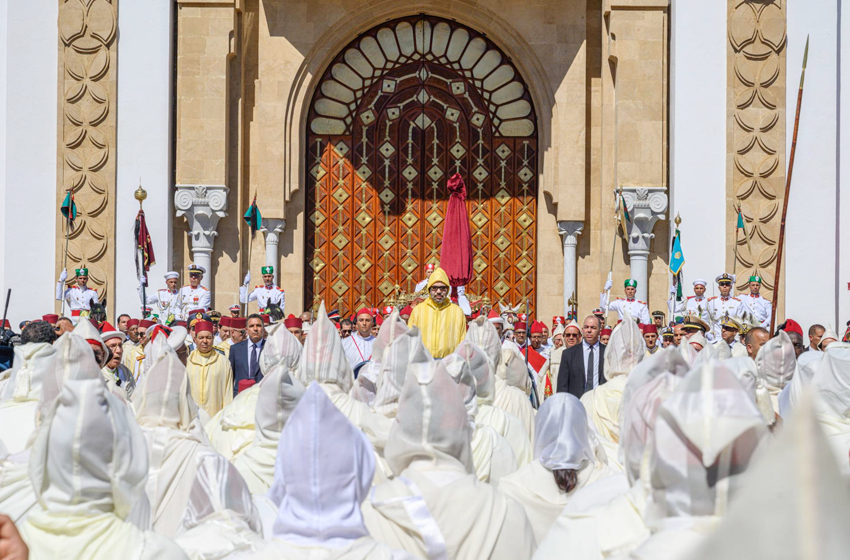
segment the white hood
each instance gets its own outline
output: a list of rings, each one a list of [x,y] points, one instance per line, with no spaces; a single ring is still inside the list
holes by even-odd
[[[38,400],[40,396],[42,383],[45,376],[54,369],[54,361],[57,353],[55,347],[48,343],[29,343],[14,347],[14,364],[9,378],[3,387],[3,391],[0,395],[0,403],[11,401],[17,402]]]
[[[468,324],[468,329],[465,339],[475,344],[482,349],[490,360],[494,369],[499,367],[501,360],[501,343],[498,332],[492,322],[483,316],[480,316]]]
[[[756,363],[759,375],[763,378],[771,395],[776,396],[792,379],[797,369],[796,356],[792,341],[785,331],[780,331],[777,336],[769,340],[760,348],[756,358]]]
[[[425,347],[419,334],[419,329],[415,327],[408,329],[394,312],[388,321],[383,324],[373,348],[372,356],[375,361],[374,367],[378,374],[376,396],[372,407],[375,412],[391,418],[395,416],[406,375],[408,364],[412,361],[418,362],[431,360],[431,356]]]
[[[605,379],[609,381],[616,376],[627,375],[642,361],[646,354],[646,345],[639,327],[627,313],[622,322],[615,326],[605,349],[604,366]]]
[[[280,325],[276,325],[274,330],[267,338],[260,356],[259,365],[264,376],[269,375],[273,368],[280,366],[284,368],[286,372],[295,372],[298,368],[303,348],[301,343],[287,328],[280,328]]]
[[[467,338],[457,346],[454,353],[461,357],[467,362],[471,374],[475,380],[477,402],[479,406],[488,405],[492,405],[495,399],[495,370],[491,361],[483,349]]]
[[[168,346],[163,337],[159,337],[152,343],[160,346],[158,359],[149,370],[134,402],[138,424],[146,428],[154,428],[163,427],[188,432],[198,417],[198,408],[191,395],[191,389],[185,367],[172,349]]]
[[[306,386],[313,382],[336,384],[345,394],[351,390],[354,378],[351,367],[342,347],[342,341],[332,321],[328,318],[323,301],[316,318],[306,338],[299,365],[297,378]]]
[[[584,408],[576,397],[567,393],[557,393],[544,401],[538,412],[535,421],[535,433],[534,458],[550,471],[565,469],[580,470],[586,463],[596,461],[590,437],[591,433]]]

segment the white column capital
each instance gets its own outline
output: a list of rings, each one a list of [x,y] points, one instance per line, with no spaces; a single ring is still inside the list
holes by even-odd
[[[623,187],[621,191],[630,217],[628,247],[629,260],[631,277],[637,281],[637,298],[648,302],[648,259],[650,252],[651,242],[654,237],[653,229],[656,222],[660,219],[665,219],[668,205],[668,197],[666,187]]]
[[[581,221],[558,221],[558,232],[563,238],[564,247],[571,246],[576,246],[578,241],[577,238],[583,231],[584,227],[584,223]]]
[[[227,198],[229,187],[222,185],[177,185],[174,200],[176,216],[185,218],[189,226],[192,243],[191,249],[194,262],[204,267],[207,271],[201,283],[208,288],[211,275],[211,256],[217,231],[217,225],[220,219],[227,216]]]
[[[578,241],[577,237],[582,233],[584,226],[583,221],[558,221],[558,233],[563,236],[564,262],[563,300],[564,316],[569,316],[570,310],[569,300],[575,293],[577,296],[577,247]]]
[[[266,245],[277,244],[279,240],[279,235],[285,231],[286,221],[285,219],[270,218],[262,218],[260,230],[265,236],[265,241]]]

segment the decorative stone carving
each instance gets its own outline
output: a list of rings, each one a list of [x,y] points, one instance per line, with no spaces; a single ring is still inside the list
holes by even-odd
[[[285,231],[286,224],[286,220],[273,218],[263,218],[260,230],[265,236],[265,260],[266,266],[274,266],[274,273],[275,283],[278,283],[279,253],[278,245],[279,243],[279,235]]]
[[[203,277],[202,285],[209,287],[213,271],[211,269],[211,255],[217,233],[216,229],[220,219],[227,216],[227,196],[229,188],[223,185],[177,185],[174,202],[177,217],[185,217],[189,226],[192,243],[191,251],[194,263],[205,268],[207,272]]]
[[[564,316],[567,317],[570,312],[569,300],[574,294],[578,295],[576,278],[577,262],[577,251],[578,237],[583,231],[584,227],[584,223],[580,221],[558,221],[558,232],[563,238],[564,262],[564,280],[563,284]]]
[[[62,270],[65,251],[65,235],[69,233],[68,254],[68,268],[72,270],[85,264],[89,269],[89,286],[96,289],[101,300],[110,300],[109,285],[114,278],[115,248],[110,242],[115,238],[115,207],[116,173],[115,167],[117,70],[117,0],[59,0],[58,30],[61,42],[59,61],[61,72],[59,79],[59,116],[57,200],[62,201],[68,191],[73,192],[78,211],[77,218],[69,232],[67,221],[60,216],[57,231],[57,269]]]
[[[734,247],[737,242],[737,264],[738,290],[745,290],[749,275],[758,272],[764,279],[763,294],[771,300],[774,287],[774,272],[785,180],[785,66],[786,22],[785,3],[777,0],[729,0],[728,37],[729,68],[728,87],[732,89],[727,113],[729,117],[727,146],[731,168],[727,175],[732,180],[727,186],[727,196],[741,207],[749,240],[735,229],[737,215],[731,204],[727,214],[727,261],[734,267]]]
[[[647,302],[648,286],[648,273],[647,264],[652,240],[655,236],[652,231],[656,222],[660,219],[665,219],[665,215],[668,205],[668,197],[665,187],[623,187],[622,192],[630,218],[628,233],[628,248],[631,277],[638,282],[636,298]]]

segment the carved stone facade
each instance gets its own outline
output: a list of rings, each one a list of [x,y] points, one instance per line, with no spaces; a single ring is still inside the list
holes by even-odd
[[[786,173],[785,147],[786,143],[786,2],[779,0],[730,0],[728,25],[727,168],[727,260],[729,271],[737,270],[737,289],[745,292],[749,276],[757,273],[763,277],[762,295],[774,301],[774,275]],[[736,227],[737,221],[736,205],[742,209],[748,239]],[[734,256],[737,244],[737,264]]]
[[[78,216],[69,234],[67,266],[69,270],[69,283],[73,281],[73,269],[84,265],[88,267],[90,276],[89,287],[97,290],[101,301],[110,300],[110,287],[114,280],[115,252],[115,202],[116,180],[115,156],[116,134],[118,0],[60,0],[58,26],[60,42],[59,55],[60,75],[59,80],[57,200],[61,201],[69,191],[73,193],[78,210]],[[57,219],[57,278],[64,265],[66,222],[61,215]]]

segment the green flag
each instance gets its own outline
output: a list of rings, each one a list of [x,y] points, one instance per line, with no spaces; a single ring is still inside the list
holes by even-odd
[[[252,237],[260,229],[262,217],[256,203],[256,194],[251,205],[245,213],[243,217],[246,223],[250,228]]]
[[[60,211],[64,218],[72,225],[77,216],[77,208],[72,194],[69,190],[60,207]]]
[[[741,210],[739,207],[738,211],[738,215],[737,228],[740,229],[745,229],[745,226],[744,221]]]

